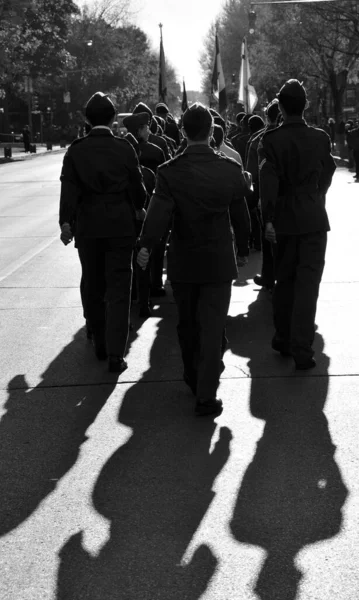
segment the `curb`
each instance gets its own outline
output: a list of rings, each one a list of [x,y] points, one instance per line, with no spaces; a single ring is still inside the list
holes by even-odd
[[[0,157],[0,165],[3,164],[16,163],[34,159],[34,158],[38,158],[44,156],[48,156],[49,154],[56,153],[65,152],[67,148],[55,148],[57,149],[50,150],[43,152],[31,154],[14,158],[8,158]]]

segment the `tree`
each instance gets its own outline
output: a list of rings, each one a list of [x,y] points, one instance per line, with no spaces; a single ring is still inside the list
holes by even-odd
[[[258,7],[256,29],[253,36],[247,36],[248,41],[253,83],[263,104],[272,99],[286,79],[294,77],[304,81],[310,95],[314,114],[328,88],[333,100],[335,117],[337,122],[341,121],[343,98],[348,79],[354,71],[359,57],[359,8],[356,0],[348,0],[344,6],[340,3],[311,5],[299,4],[295,6],[276,4]],[[239,71],[241,41],[248,30],[248,18],[249,2],[238,0],[227,0],[218,18],[222,59],[228,88],[231,80],[231,74],[235,73],[235,84]],[[210,48],[214,30],[213,25],[205,41],[204,50],[201,61],[204,78],[204,90],[208,90],[211,59]]]

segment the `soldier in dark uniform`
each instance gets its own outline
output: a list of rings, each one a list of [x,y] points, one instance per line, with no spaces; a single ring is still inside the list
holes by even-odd
[[[152,110],[144,103],[140,102],[140,103],[136,105],[135,109],[133,110],[133,114],[139,114],[145,112],[149,113],[150,119],[149,123],[150,131],[148,141],[153,144],[158,146],[163,152],[166,160],[170,160],[171,156],[167,142],[164,138],[157,134],[158,125],[154,118]]]
[[[243,164],[245,165],[245,159],[247,143],[252,135],[249,129],[249,120],[252,116],[250,114],[246,114],[242,119],[241,124],[241,129],[240,133],[235,136],[231,138],[231,141],[235,150],[239,153],[242,159]]]
[[[64,244],[72,240],[71,224],[76,221],[76,240],[84,273],[85,285],[85,310],[92,332],[96,355],[100,360],[109,358],[109,372],[121,373],[127,366],[124,357],[128,338],[132,269],[132,256],[136,235],[136,217],[141,218],[146,197],[146,193],[136,153],[128,142],[114,136],[110,128],[116,114],[115,107],[107,96],[98,91],[87,103],[85,114],[93,128],[87,136],[72,143],[64,158],[61,176],[60,223]]]
[[[165,158],[161,149],[157,146],[147,141],[149,132],[149,128],[150,116],[148,112],[134,114],[124,119],[123,123],[130,133],[132,133],[139,143],[139,147],[140,153],[139,158],[141,166],[147,167],[156,174],[159,166],[165,162]],[[158,242],[153,251],[151,262],[151,296],[156,297],[162,297],[167,294],[163,286],[163,269],[166,246],[168,235],[168,230],[164,235],[162,240]]]
[[[267,123],[264,129],[257,132],[251,139],[247,155],[247,159],[246,170],[250,172],[252,176],[253,192],[252,202],[258,207],[260,212],[259,200],[260,198],[259,179],[258,146],[265,132],[275,128],[276,127],[279,111],[278,99],[274,99],[267,107],[266,112]],[[254,283],[262,287],[272,290],[274,283],[274,270],[273,251],[271,243],[266,240],[264,233],[263,221],[260,214],[261,232],[262,258],[262,274],[254,277]]]
[[[124,118],[123,123],[124,127],[133,135],[139,144],[140,156],[140,164],[156,173],[158,167],[166,161],[165,156],[161,148],[154,144],[148,141],[150,135],[149,126],[151,116],[146,112],[141,113],[137,113]]]
[[[140,266],[145,267],[154,244],[162,237],[169,224],[173,220],[168,259],[168,272],[179,314],[178,333],[184,367],[184,379],[197,397],[196,411],[197,415],[218,414],[222,411],[222,402],[216,398],[220,375],[223,369],[223,334],[230,300],[232,280],[238,276],[231,223],[233,227],[239,256],[246,253],[248,245],[249,217],[245,199],[247,184],[242,167],[236,162],[214,151],[209,144],[213,129],[213,119],[209,111],[197,102],[187,110],[183,119],[183,125],[188,141],[188,146],[184,153],[168,162],[158,170],[155,192],[151,200],[140,243],[141,249],[138,256]]]
[[[303,116],[307,103],[306,90],[297,80],[289,80],[281,89],[278,95],[279,105],[283,118],[282,126],[266,133],[259,145],[260,182],[262,210],[267,240],[275,244],[275,283],[273,300],[275,335],[272,341],[272,347],[284,355],[292,355],[298,369],[308,369],[316,366],[312,345],[314,340],[316,307],[320,283],[324,266],[328,232],[330,228],[325,206],[326,194],[330,186],[336,166],[332,156],[330,138],[323,130],[308,126]]]
[[[181,142],[181,138],[179,129],[176,123],[173,118],[171,118],[167,105],[163,103],[158,103],[156,106],[156,114],[163,118],[165,122],[165,126],[164,133],[168,136],[173,139],[178,146]]]
[[[159,115],[154,115],[154,117],[153,117],[156,121],[158,125],[159,129],[158,130],[158,134],[159,136],[164,138],[167,143],[167,144],[172,155],[171,158],[174,156],[176,151],[177,145],[175,141],[164,133],[165,128],[166,124],[165,120],[158,116]]]

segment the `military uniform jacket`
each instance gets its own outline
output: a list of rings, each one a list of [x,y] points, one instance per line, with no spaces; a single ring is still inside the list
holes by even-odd
[[[135,237],[135,210],[141,210],[146,200],[146,192],[136,153],[130,143],[114,136],[108,128],[94,128],[87,136],[75,141],[65,154],[61,173],[60,226],[65,222],[76,225],[76,237],[97,238],[120,237]]]
[[[217,153],[207,145],[190,146],[181,154],[159,168],[157,176],[155,192],[151,199],[139,246],[150,249],[160,240],[172,221],[172,230],[168,255],[168,277],[173,282],[203,283],[222,282],[234,279],[238,276],[234,248],[233,229],[239,254],[245,256],[248,252],[248,239],[250,227],[248,211],[245,198],[247,188],[241,166],[235,161]]]
[[[336,166],[332,156],[329,136],[322,130],[310,126],[301,118],[290,118],[279,127],[265,133],[258,147],[260,178],[261,203],[264,222],[273,222],[277,234],[301,234],[328,231],[330,228],[325,206],[325,197],[331,183]]]
[[[164,163],[166,159],[164,154],[161,148],[154,144],[149,142],[141,141],[139,143],[139,159],[141,166],[145,167],[151,170],[156,173],[158,167]]]
[[[165,160],[169,160],[171,157],[168,145],[166,140],[162,137],[156,134],[150,133],[148,141],[152,144],[153,144],[157,146],[162,150],[164,154]]]

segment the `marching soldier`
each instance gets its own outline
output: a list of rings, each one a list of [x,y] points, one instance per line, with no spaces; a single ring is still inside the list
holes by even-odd
[[[273,296],[273,303],[275,334],[272,343],[273,349],[284,355],[292,355],[298,370],[312,369],[316,364],[312,347],[314,339],[316,309],[320,283],[324,266],[329,223],[325,205],[326,194],[330,186],[336,166],[332,156],[330,138],[324,131],[307,125],[303,115],[307,102],[306,91],[300,82],[292,79],[286,82],[278,94],[279,106],[284,119],[281,127],[268,131],[263,137],[259,145],[261,202],[267,240],[275,245],[275,284]]]
[[[149,114],[150,119],[149,124],[150,130],[148,140],[151,143],[158,146],[163,152],[166,160],[170,160],[171,156],[167,142],[163,137],[157,134],[158,129],[158,125],[154,117],[152,110],[144,103],[140,102],[140,103],[136,105],[135,109],[133,110],[133,114],[138,114],[146,112]]]
[[[146,268],[151,250],[173,221],[168,260],[168,272],[179,314],[178,333],[184,366],[184,380],[197,397],[196,414],[201,416],[222,412],[222,402],[216,398],[220,375],[223,370],[223,334],[230,300],[232,280],[238,276],[231,226],[232,221],[239,256],[246,254],[248,245],[249,219],[245,198],[247,183],[241,166],[236,162],[214,151],[210,146],[213,129],[213,120],[211,112],[197,102],[187,110],[183,118],[183,125],[188,141],[188,146],[182,154],[163,165],[158,171],[155,191],[152,197],[140,242],[138,261],[141,267]]]
[[[85,284],[85,311],[92,333],[96,356],[100,360],[108,360],[109,372],[120,373],[128,367],[124,359],[128,336],[132,270],[132,255],[136,237],[136,218],[142,218],[146,194],[136,153],[128,142],[114,136],[111,129],[116,113],[114,105],[105,94],[98,92],[87,102],[85,114],[92,128],[88,135],[72,143],[64,158],[61,176],[60,223],[62,241],[67,245],[73,238],[72,224],[76,221],[76,240],[83,269]]]
[[[167,105],[163,103],[156,104],[156,114],[164,119],[165,123],[165,127],[164,132],[167,136],[174,140],[178,147],[182,139],[181,138],[179,129],[173,118],[170,114]]]

